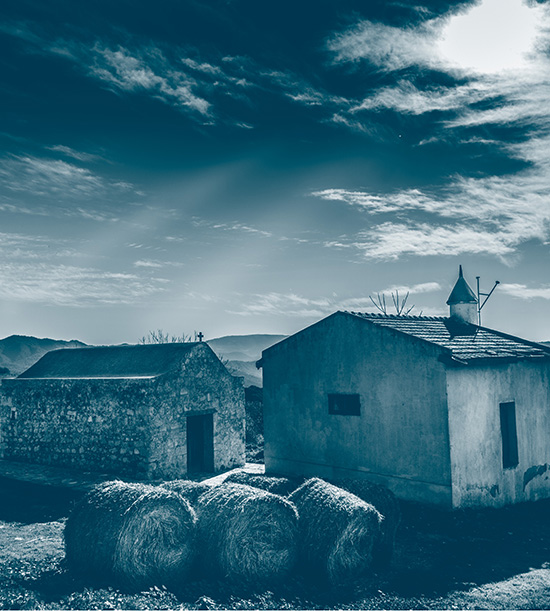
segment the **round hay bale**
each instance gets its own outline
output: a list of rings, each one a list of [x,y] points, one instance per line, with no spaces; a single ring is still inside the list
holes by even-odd
[[[335,480],[331,483],[355,495],[364,501],[374,506],[383,517],[381,528],[381,538],[375,545],[373,553],[375,563],[382,567],[390,564],[395,545],[396,532],[401,521],[401,512],[399,502],[393,493],[385,486],[362,479],[350,479]]]
[[[223,483],[236,483],[250,486],[264,490],[271,493],[286,497],[294,491],[299,486],[300,482],[283,477],[275,477],[258,474],[249,473],[244,471],[236,471],[228,476]]]
[[[314,478],[307,481],[288,497],[295,504],[300,516],[300,550],[304,569],[307,575],[317,580],[327,578],[332,585],[347,584],[367,575],[373,559],[373,547],[380,537],[381,514],[371,505],[366,503],[354,495],[320,479]]]
[[[141,589],[153,586],[170,586],[184,581],[189,573],[194,557],[194,541],[197,517],[189,503],[176,493],[152,486],[114,481],[98,485],[76,504],[67,521],[64,532],[66,560],[69,567],[76,572],[98,581],[132,589]]]
[[[194,507],[201,495],[211,490],[212,489],[212,485],[206,483],[180,479],[181,480],[175,480],[164,482],[159,486],[163,488],[177,493],[184,498]]]
[[[200,497],[197,505],[199,562],[205,572],[221,578],[227,578],[239,583],[249,585],[273,583],[288,576],[294,566],[297,555],[298,515],[295,506],[285,499],[265,491],[242,485],[229,483],[217,486]]]

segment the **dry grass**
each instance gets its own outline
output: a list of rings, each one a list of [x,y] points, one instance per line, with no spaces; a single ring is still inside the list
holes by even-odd
[[[498,510],[473,510],[451,513],[409,503],[402,505],[403,519],[398,534],[396,554],[391,569],[351,588],[327,588],[321,578],[309,583],[291,576],[276,587],[254,593],[236,592],[234,583],[228,579],[194,581],[186,584],[176,595],[163,588],[152,588],[144,592],[131,594],[115,588],[91,588],[89,582],[66,570],[63,560],[63,522],[29,523],[0,522],[0,609],[151,609],[307,609],[550,609],[550,524],[550,500]],[[10,497],[3,493],[0,513],[11,501]],[[34,505],[36,499],[27,492],[25,497],[28,507]]]
[[[159,485],[163,488],[177,493],[188,501],[194,507],[201,495],[211,490],[212,489],[212,485],[206,483],[180,479],[165,482]]]
[[[179,495],[170,491],[150,486],[115,481],[100,484],[77,504],[68,519],[64,530],[67,565],[76,572],[106,583],[132,588],[141,588],[164,585],[171,586],[185,580],[189,573],[194,558],[196,516],[188,502]]]
[[[395,496],[387,487],[370,482],[364,479],[344,479],[331,482],[335,485],[355,495],[364,501],[374,506],[383,517],[381,525],[381,539],[375,543],[373,554],[375,562],[382,567],[388,566],[391,561],[395,545],[396,533],[401,520],[401,512],[399,503]]]
[[[299,480],[294,480],[283,477],[274,477],[258,474],[250,473],[243,471],[236,471],[228,476],[224,481],[228,483],[236,483],[251,486],[255,488],[261,489],[271,493],[286,497],[292,493],[302,482]]]
[[[368,574],[373,558],[373,546],[381,537],[380,526],[382,518],[375,508],[348,492],[317,478],[313,478],[307,481],[290,495],[289,499],[296,505],[300,518],[300,551],[303,562],[303,568],[312,576],[327,578],[333,584],[351,583]]]
[[[198,544],[202,568],[208,573],[247,584],[274,583],[288,576],[295,564],[297,552],[298,517],[295,507],[288,501],[268,492],[237,484],[221,484],[200,497],[197,505],[198,525]]]

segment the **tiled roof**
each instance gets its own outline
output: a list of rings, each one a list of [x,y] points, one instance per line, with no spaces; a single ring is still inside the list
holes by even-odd
[[[442,347],[452,359],[459,361],[475,361],[499,359],[515,360],[521,358],[550,358],[550,347],[509,335],[490,329],[466,323],[461,323],[452,318],[439,317],[403,316],[348,312],[347,313],[379,326],[390,328],[398,332],[403,333]]]
[[[35,364],[19,376],[19,379],[38,378],[140,378],[157,376],[171,370],[197,343],[177,343],[119,346],[108,346],[77,348],[53,350],[47,353]]]

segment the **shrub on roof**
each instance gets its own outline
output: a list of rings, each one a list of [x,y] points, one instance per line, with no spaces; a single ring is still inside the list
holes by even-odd
[[[174,492],[151,486],[113,481],[98,485],[77,504],[67,520],[64,532],[66,558],[69,568],[87,578],[117,586],[140,589],[156,586],[173,586],[185,580],[193,563],[195,544],[196,514],[187,501]]]
[[[269,584],[287,577],[293,569],[297,555],[298,514],[293,504],[277,495],[247,486],[229,483],[217,486],[199,498],[197,505],[199,563],[206,573],[246,585]]]
[[[300,550],[302,566],[307,575],[313,577],[317,580],[325,578],[333,585],[346,584],[368,575],[373,561],[373,549],[381,534],[380,528],[382,517],[374,507],[352,494],[320,479],[314,478],[307,481],[288,497],[294,503],[300,516]]]

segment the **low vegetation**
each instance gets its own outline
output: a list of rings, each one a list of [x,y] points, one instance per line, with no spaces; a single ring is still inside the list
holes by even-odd
[[[397,531],[394,555],[390,566],[344,587],[328,584],[320,575],[310,581],[291,574],[280,583],[259,587],[214,575],[213,571],[194,577],[174,588],[152,587],[137,593],[125,588],[92,586],[89,579],[69,570],[64,554],[63,535],[66,517],[74,502],[69,496],[52,496],[37,489],[15,489],[3,485],[0,509],[0,557],[0,608],[7,609],[218,609],[424,609],[510,609],[550,608],[550,501],[546,500],[493,510],[469,510],[449,512],[414,503],[401,503],[402,519]]]

